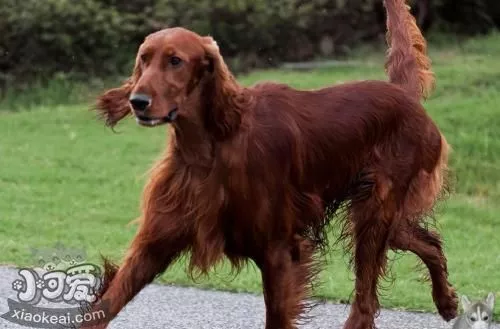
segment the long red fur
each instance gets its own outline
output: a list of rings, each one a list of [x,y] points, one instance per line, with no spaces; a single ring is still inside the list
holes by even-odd
[[[447,266],[439,235],[424,228],[423,222],[446,187],[448,144],[421,104],[421,99],[429,95],[434,82],[424,39],[403,0],[386,0],[389,51],[386,67],[390,81],[368,81],[352,82],[310,91],[300,91],[283,84],[262,83],[247,89],[239,85],[224,62],[215,41],[178,27],[158,32],[147,43],[154,46],[162,40],[197,63],[191,71],[178,71],[175,79],[185,81],[188,92],[180,104],[179,116],[172,124],[165,153],[153,168],[143,196],[140,226],[121,266],[108,272],[101,298],[109,304],[107,323],[147,284],[183,254],[189,255],[190,272],[208,273],[225,256],[237,270],[248,260],[253,261],[262,272],[267,329],[292,329],[303,315],[319,263],[315,255],[327,245],[326,228],[331,221],[330,214],[345,210],[347,233],[352,246],[356,293],[345,329],[374,329],[374,319],[379,307],[377,292],[379,278],[385,274],[387,249],[410,251],[420,257],[429,270],[436,307],[444,319],[451,320],[456,314],[456,295],[447,278]],[[158,99],[172,89],[163,74],[140,64],[139,58],[133,76],[121,87],[108,91],[100,97],[97,108],[111,127],[131,112],[128,100],[131,93],[148,91]]]

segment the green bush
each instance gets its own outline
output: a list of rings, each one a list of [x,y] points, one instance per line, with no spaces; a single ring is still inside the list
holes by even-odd
[[[204,35],[211,34],[221,46],[222,52],[236,70],[271,65],[284,61],[298,61],[307,60],[319,55],[327,56],[343,54],[353,45],[363,40],[370,40],[384,32],[385,19],[380,0],[128,0],[0,0],[0,82],[0,86],[20,85],[61,72],[72,77],[103,76],[129,72],[134,53],[145,36],[153,31],[170,26],[184,26]],[[433,0],[430,9],[443,22],[447,22],[452,31],[481,32],[489,30],[500,18],[499,0]],[[422,0],[411,0],[415,4]]]
[[[124,57],[123,50],[131,47],[129,34],[135,27],[129,16],[119,12],[114,7],[106,7],[99,1],[88,0],[84,1],[62,0],[25,0],[21,1],[13,0],[1,0],[0,11],[0,70],[1,74],[0,79],[4,84],[11,82],[23,82],[39,75],[49,74],[59,71],[77,74],[82,73],[96,73],[103,74],[116,72],[128,57]]]
[[[60,71],[73,74],[109,74],[120,72],[130,60],[137,47],[146,35],[158,29],[170,26],[184,26],[202,34],[213,34],[227,58],[238,58],[241,66],[246,67],[269,65],[285,60],[309,60],[318,53],[319,43],[323,37],[329,36],[331,53],[342,53],[348,45],[355,43],[368,30],[373,30],[376,15],[370,15],[374,0],[348,1],[340,0],[282,0],[278,1],[264,0],[134,0],[130,1],[106,0],[88,0],[84,1],[70,0],[0,0],[0,15],[5,18],[0,23],[0,51],[4,55],[0,59],[0,68],[3,73],[0,82],[22,82],[36,76],[50,74]]]
[[[499,0],[434,0],[433,7],[442,24],[446,31],[461,34],[485,34],[492,30],[496,25],[495,20],[500,19],[499,4]]]

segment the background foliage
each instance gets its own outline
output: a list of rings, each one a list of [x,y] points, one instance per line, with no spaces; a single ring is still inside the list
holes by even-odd
[[[167,26],[184,26],[200,33],[214,35],[235,70],[273,65],[283,61],[299,61],[311,59],[318,55],[333,56],[345,54],[352,46],[361,41],[372,40],[383,35],[385,19],[381,0],[149,0],[82,0],[0,0],[0,86],[19,85],[40,77],[51,77],[55,73],[79,77],[98,76],[127,72],[135,50],[145,36],[151,32]],[[429,3],[428,21],[437,29],[467,34],[486,33],[500,23],[500,2],[495,0],[413,0],[415,14],[421,12],[422,3]]]

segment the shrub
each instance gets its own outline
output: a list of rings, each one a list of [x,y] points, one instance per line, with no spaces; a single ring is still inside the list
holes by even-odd
[[[114,7],[106,7],[99,1],[88,0],[84,1],[60,0],[25,0],[21,1],[13,0],[1,0],[0,11],[0,68],[1,74],[0,78],[4,84],[11,81],[22,82],[36,76],[59,71],[77,73],[96,73],[105,74],[115,72],[123,65],[125,57],[122,51],[130,47],[129,32],[134,30],[134,24],[130,17],[119,12]]]
[[[0,0],[0,87],[28,82],[62,72],[67,76],[73,77],[100,76],[128,72],[135,52],[145,35],[164,27],[173,26],[184,26],[202,34],[210,34],[217,40],[224,55],[236,70],[261,66],[273,65],[283,61],[299,61],[311,59],[319,54],[326,56],[344,54],[354,45],[362,40],[371,40],[384,32],[385,19],[380,0],[130,0],[126,1],[116,0]],[[488,31],[495,23],[500,24],[500,7],[498,0],[425,0],[429,3],[432,13],[449,26],[452,31],[471,33]],[[424,0],[412,0],[413,4],[420,3]]]

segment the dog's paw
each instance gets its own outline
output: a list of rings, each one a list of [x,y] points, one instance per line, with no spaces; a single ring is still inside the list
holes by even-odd
[[[374,322],[374,318],[370,316],[367,315],[351,314],[344,325],[343,329],[376,329]]]
[[[456,293],[454,289],[450,288],[450,294],[444,298],[439,298],[436,304],[438,312],[444,320],[448,322],[453,319],[457,316],[458,308],[458,298]]]

